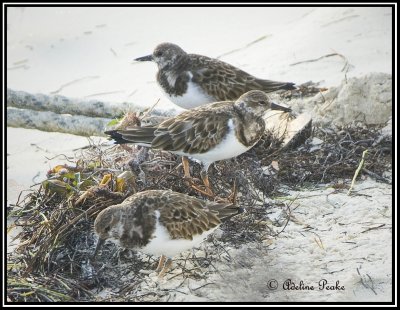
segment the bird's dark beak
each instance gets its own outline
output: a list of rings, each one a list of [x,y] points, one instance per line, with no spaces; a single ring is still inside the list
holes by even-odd
[[[293,110],[290,108],[279,105],[275,103],[271,103],[271,109],[274,110],[278,110],[286,112],[290,112]]]
[[[153,55],[148,55],[146,56],[145,56],[134,59],[136,61],[152,61],[154,60]]]
[[[106,239],[102,239],[100,237],[97,243],[95,251],[92,257],[94,259],[97,254],[99,250],[102,246],[105,243]]]

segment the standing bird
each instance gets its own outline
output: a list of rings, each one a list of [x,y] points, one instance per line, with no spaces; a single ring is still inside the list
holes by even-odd
[[[279,90],[290,90],[295,89],[294,83],[280,82],[262,79],[257,78],[223,61],[196,54],[187,54],[183,49],[176,45],[171,43],[162,43],[157,46],[152,55],[136,58],[135,61],[152,61],[156,62],[158,66],[157,81],[163,91],[171,101],[182,108],[189,109],[205,104],[222,101],[233,101],[239,98],[243,94],[251,90],[261,90],[267,93]]]
[[[172,264],[172,258],[181,252],[196,246],[204,240],[223,222],[240,213],[241,209],[231,204],[223,203],[207,202],[188,195],[167,190],[149,190],[132,195],[120,204],[108,207],[99,213],[94,224],[95,232],[99,238],[93,257],[97,254],[104,242],[109,239],[124,248],[135,249],[147,254],[161,256],[157,270],[161,278]],[[168,259],[165,264],[166,255]]]
[[[265,128],[265,123],[263,116],[268,110],[282,110],[290,113],[291,109],[272,103],[269,98],[263,91],[253,90],[244,94],[235,101],[219,102],[202,106],[184,112],[174,117],[168,119],[157,125],[153,126],[132,128],[127,130],[113,130],[104,132],[112,137],[116,144],[131,143],[166,151],[183,156],[190,157],[204,164],[201,175],[207,193],[212,196],[207,172],[210,165],[216,161],[232,158],[240,155],[254,146],[263,135]],[[189,177],[188,168],[184,166],[185,172],[185,177]]]

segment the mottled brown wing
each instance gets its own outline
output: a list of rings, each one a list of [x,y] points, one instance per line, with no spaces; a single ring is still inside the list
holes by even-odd
[[[185,112],[160,124],[154,133],[155,137],[152,142],[152,148],[170,151],[180,151],[189,154],[203,153],[214,147],[223,140],[228,130],[228,121],[231,116],[223,109],[213,109],[211,113],[209,109],[204,107]]]
[[[218,212],[213,211],[208,209],[205,202],[194,197],[192,197],[178,193],[170,193],[167,202],[160,210],[160,217],[159,219],[162,225],[166,227],[173,239],[185,239],[192,240],[194,236],[199,235],[219,225],[221,222],[218,216]]]
[[[150,146],[154,138],[154,133],[157,127],[151,126],[145,127],[134,127],[129,129],[121,130],[114,130],[106,131],[105,134],[109,135],[113,139],[116,144],[133,143],[141,144],[146,146]]]
[[[204,56],[194,55],[191,58],[191,63],[194,68],[191,72],[193,76],[192,80],[197,83],[205,91],[211,96],[215,97],[217,101],[232,100],[236,100],[243,94],[251,90],[261,90],[265,92],[272,92],[281,89],[295,89],[294,83],[280,82],[262,79],[259,79],[227,63]]]
[[[237,206],[237,205],[230,203],[223,203],[209,202],[207,208],[215,214],[221,222],[224,222],[228,220],[232,217],[239,214],[244,212],[244,209]]]

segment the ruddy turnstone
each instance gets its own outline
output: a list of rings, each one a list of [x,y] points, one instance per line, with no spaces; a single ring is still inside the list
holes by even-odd
[[[157,271],[161,271],[167,255],[168,260],[160,274],[161,277],[170,265],[173,257],[182,252],[196,246],[203,241],[224,221],[240,213],[241,209],[232,204],[224,203],[207,202],[187,195],[169,190],[149,190],[132,195],[120,204],[108,207],[99,213],[94,223],[95,232],[99,238],[93,257],[108,238],[124,248],[135,249],[147,254],[161,256]]]
[[[198,107],[184,112],[174,117],[170,118],[155,126],[139,127],[123,130],[113,130],[104,132],[113,138],[116,144],[133,143],[144,146],[167,151],[194,159],[204,164],[201,176],[208,192],[212,196],[207,173],[209,167],[213,162],[235,157],[247,151],[257,143],[264,133],[265,125],[263,114],[271,109],[289,112],[291,109],[272,103],[269,98],[264,92],[256,90],[245,93],[235,101],[219,102]]]
[[[268,93],[282,89],[287,90],[295,89],[294,83],[280,82],[262,79],[257,78],[223,61],[195,54],[187,54],[183,49],[176,45],[171,43],[162,43],[156,47],[152,55],[136,58],[135,61],[152,61],[156,62],[158,66],[157,81],[161,88],[170,100],[177,105],[186,109],[190,109],[204,104],[221,101],[234,100],[238,99],[241,95],[251,90],[261,90]]]

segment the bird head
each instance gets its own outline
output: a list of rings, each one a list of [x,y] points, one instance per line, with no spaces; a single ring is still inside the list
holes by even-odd
[[[153,61],[157,63],[159,69],[170,67],[176,63],[177,59],[187,54],[186,52],[178,46],[174,44],[170,43],[161,43],[154,49],[153,54],[141,57],[134,59],[137,61]]]
[[[95,256],[106,240],[112,238],[118,240],[120,236],[122,230],[121,228],[122,224],[119,220],[118,211],[115,207],[108,207],[99,213],[94,223],[94,229],[99,238],[96,247],[93,257]]]
[[[239,108],[255,114],[261,116],[269,110],[278,110],[286,112],[290,112],[291,110],[290,108],[279,105],[275,103],[269,98],[265,92],[257,90],[253,90],[244,94],[235,101],[235,106]]]

